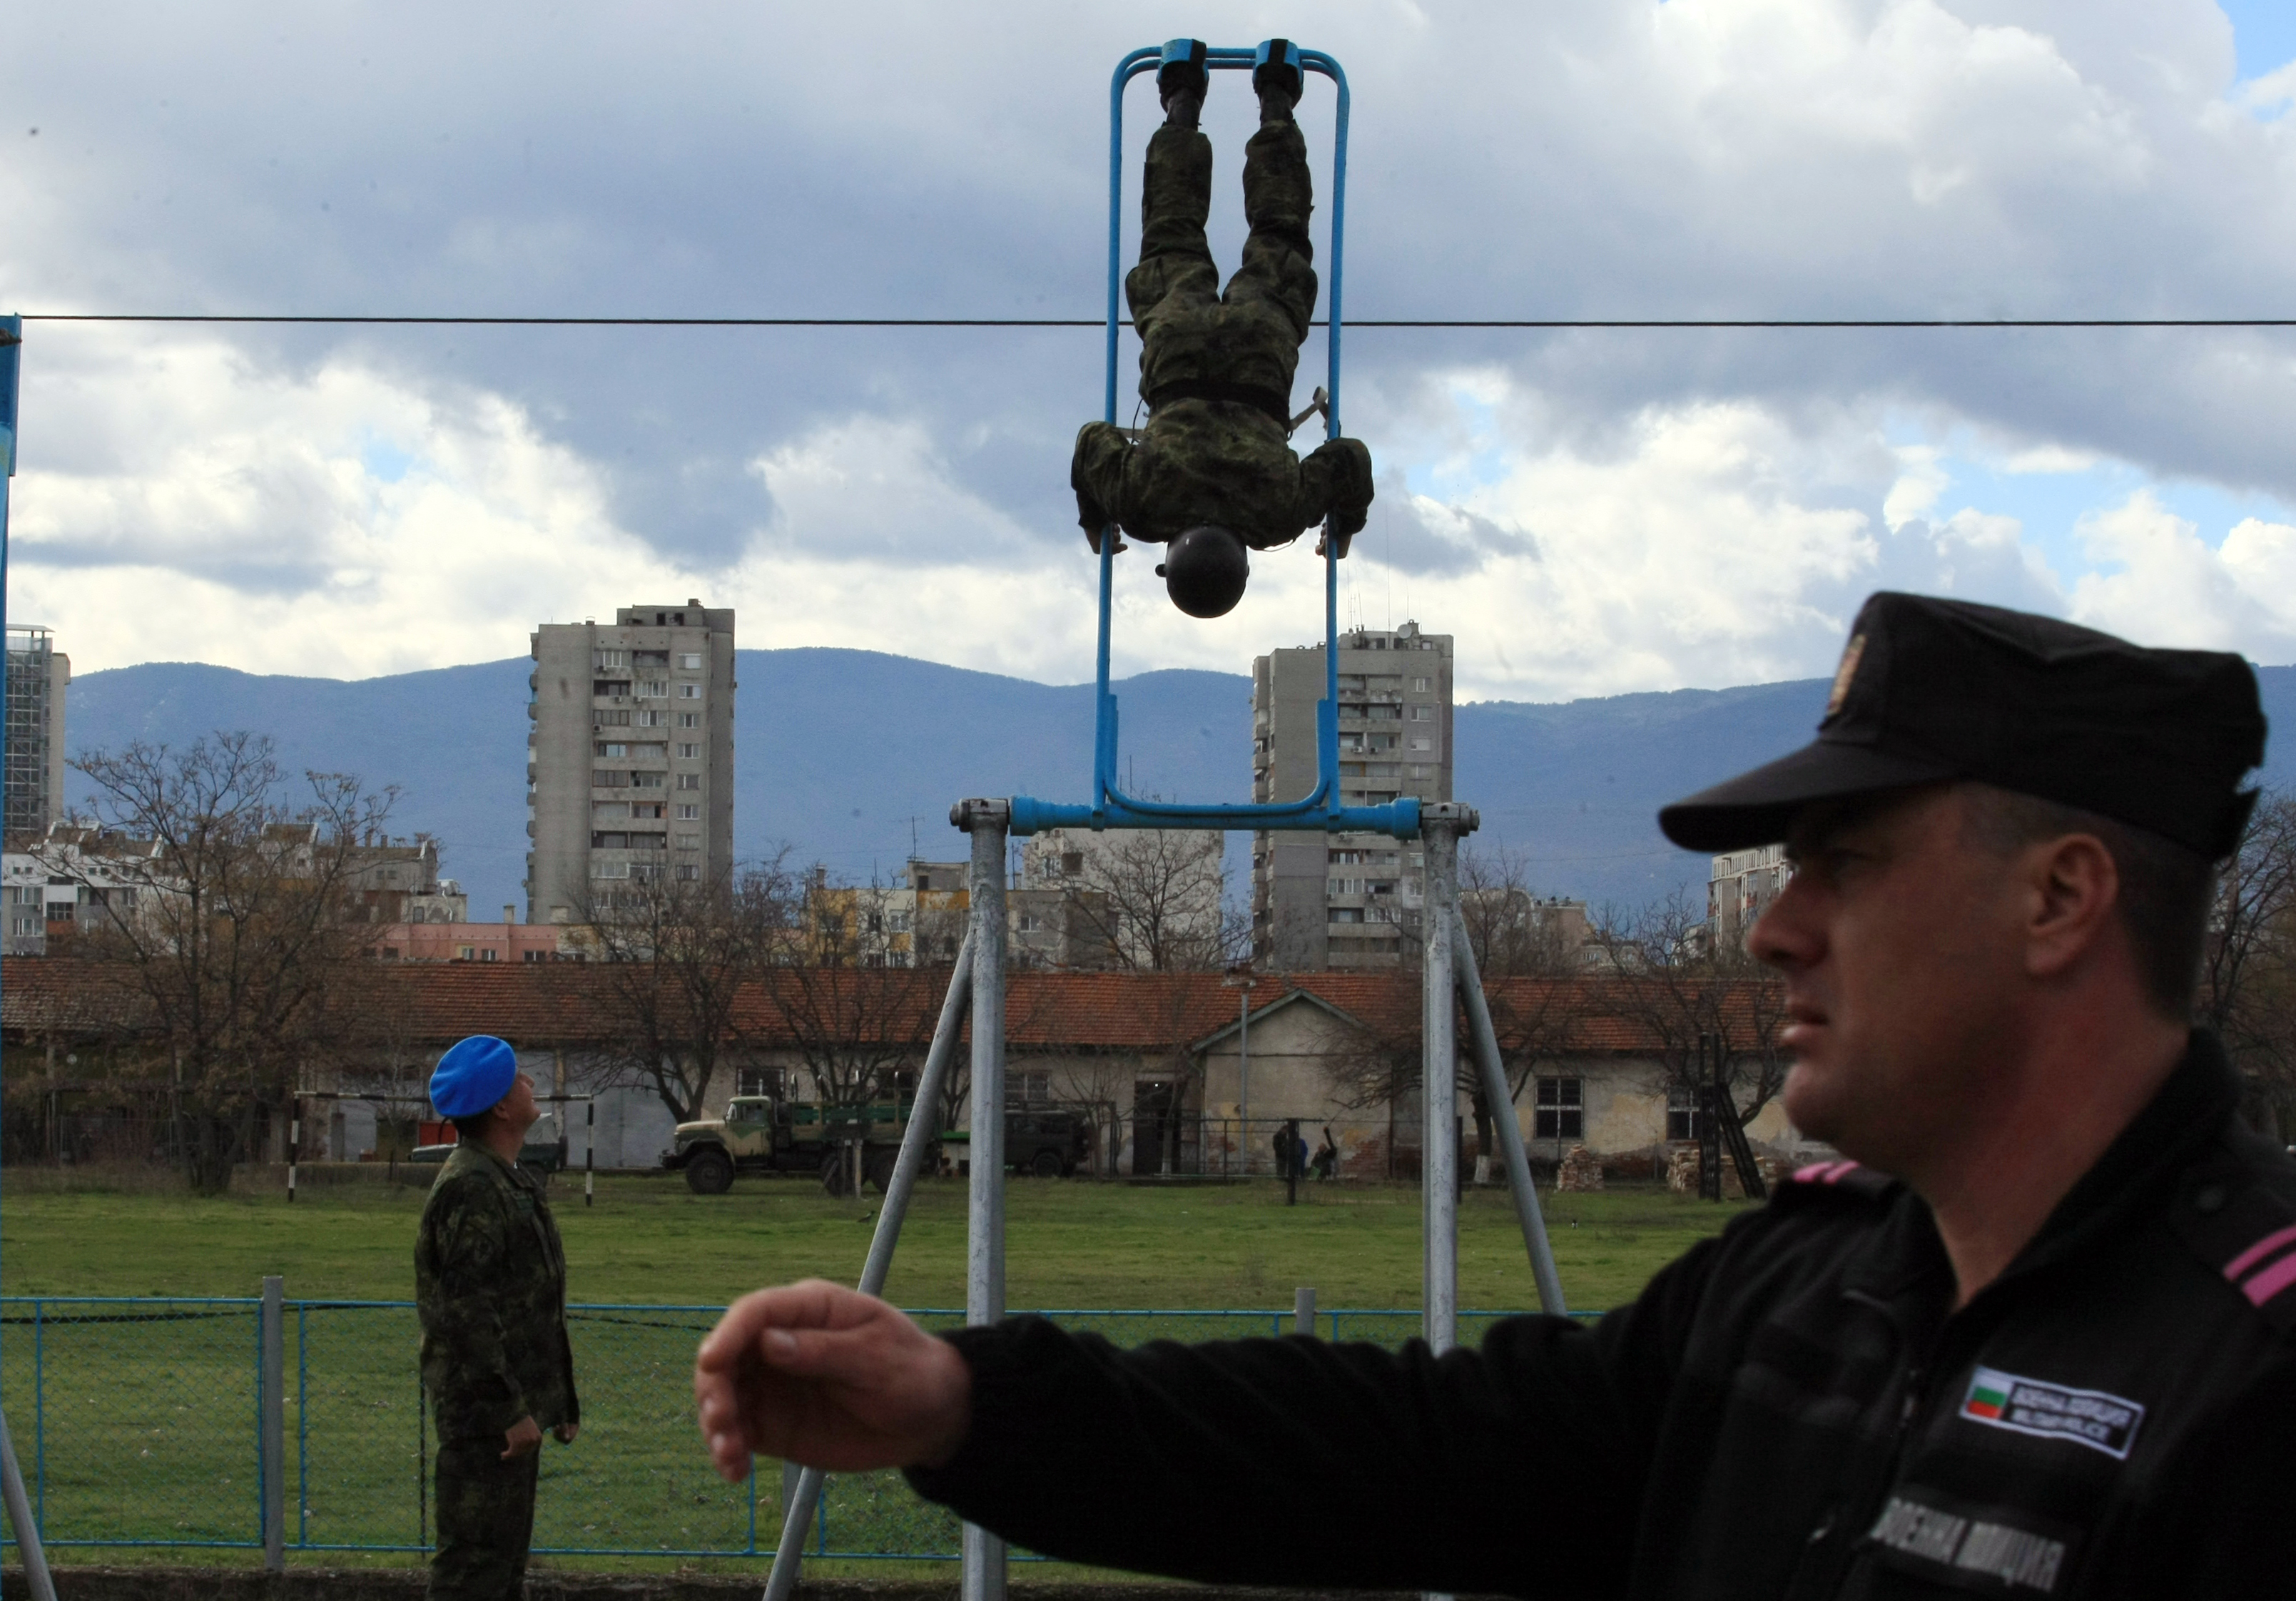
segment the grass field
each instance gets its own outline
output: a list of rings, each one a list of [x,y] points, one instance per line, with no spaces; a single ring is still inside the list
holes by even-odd
[[[640,1551],[701,1568],[757,1561],[691,1555],[742,1550],[751,1539],[752,1493],[709,1476],[693,1437],[686,1369],[711,1309],[753,1285],[809,1274],[851,1279],[865,1253],[875,1198],[840,1203],[808,1183],[744,1181],[724,1197],[693,1197],[674,1177],[611,1176],[586,1209],[578,1178],[554,1186],[576,1302],[611,1304],[577,1316],[572,1332],[586,1416],[581,1442],[546,1453],[537,1546],[618,1554],[557,1560],[627,1568]],[[44,1495],[43,1524],[62,1561],[117,1560],[131,1553],[72,1540],[233,1541],[143,1553],[244,1561],[256,1531],[254,1313],[249,1306],[123,1308],[54,1299],[31,1314],[16,1301],[0,1334],[0,1394]],[[1398,1317],[1346,1319],[1341,1334],[1393,1344],[1417,1331],[1421,1213],[1414,1186],[1308,1186],[1292,1208],[1275,1184],[1194,1187],[1015,1180],[1009,1194],[1008,1304],[1021,1309],[1289,1310],[1295,1285],[1315,1285],[1322,1308],[1398,1309]],[[412,1293],[410,1244],[424,1192],[365,1173],[308,1185],[293,1205],[269,1187],[200,1200],[137,1175],[12,1170],[0,1195],[0,1288],[12,1297],[253,1296],[265,1273],[283,1274],[291,1301],[404,1301]],[[422,1424],[411,1309],[307,1306],[291,1312],[286,1335],[290,1539],[299,1562],[340,1561],[345,1547],[408,1563],[423,1539]],[[1561,1275],[1575,1309],[1602,1309],[1631,1296],[1660,1266],[1740,1210],[1635,1188],[1595,1195],[1544,1197]],[[833,1480],[827,1511],[829,1550],[953,1552],[954,1521],[912,1498],[895,1474]],[[965,1189],[933,1181],[917,1195],[889,1290],[909,1307],[962,1306]],[[1461,1216],[1462,1305],[1500,1312],[1535,1305],[1528,1264],[1504,1193],[1470,1192]],[[1064,1318],[1125,1342],[1267,1333],[1275,1319]],[[756,1485],[756,1541],[771,1549],[779,1484],[770,1474]]]
[[[1288,1308],[1295,1285],[1313,1285],[1325,1307],[1414,1308],[1420,1300],[1420,1208],[1416,1186],[1306,1186],[1295,1208],[1274,1182],[1193,1187],[1013,1180],[1008,1197],[1008,1304],[1015,1308]],[[290,1297],[402,1300],[412,1295],[411,1242],[423,1190],[374,1182],[305,1184],[291,1207],[277,1190],[202,1199],[165,1191],[105,1187],[104,1178],[28,1170],[9,1172],[0,1194],[0,1289],[12,1295],[248,1295],[268,1272],[284,1275]],[[601,1178],[595,1206],[584,1207],[578,1175],[558,1178],[552,1196],[568,1252],[571,1297],[583,1302],[721,1303],[749,1288],[811,1274],[848,1280],[857,1275],[873,1224],[874,1196],[834,1201],[808,1181],[744,1179],[725,1196],[694,1197],[675,1176]],[[1653,1272],[1737,1211],[1648,1187],[1542,1197],[1560,1272],[1573,1309],[1603,1309],[1633,1296]],[[965,1191],[960,1181],[928,1181],[914,1199],[887,1290],[906,1307],[963,1305]],[[1537,1304],[1527,1260],[1506,1195],[1470,1189],[1460,1212],[1461,1304],[1518,1310]]]

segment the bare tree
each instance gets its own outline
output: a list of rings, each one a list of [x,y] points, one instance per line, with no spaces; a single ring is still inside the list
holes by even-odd
[[[599,882],[582,899],[581,917],[599,962],[597,999],[611,1026],[604,1058],[610,1072],[651,1088],[678,1122],[698,1118],[720,1068],[742,1044],[737,1014],[744,986],[753,984],[778,952],[790,948],[799,900],[783,851],[767,861],[708,878],[664,877]]]
[[[783,948],[783,960],[767,976],[771,1018],[760,1026],[771,1032],[753,1044],[793,1051],[822,1104],[836,1106],[858,1105],[900,1088],[902,1078],[919,1068],[931,1037],[955,947],[917,941],[907,965],[882,965],[872,958],[877,948],[859,909],[866,905],[816,872],[804,938]]]
[[[292,804],[270,739],[244,732],[217,732],[180,750],[136,743],[72,763],[95,785],[94,827],[55,835],[37,851],[47,873],[80,884],[94,919],[81,938],[94,953],[130,963],[151,1004],[175,1063],[176,1145],[195,1189],[219,1194],[266,1123],[282,1116],[301,1064],[326,1037],[328,989],[362,950],[350,905],[359,842],[384,824],[398,792],[369,792],[349,775],[306,773],[308,798]]]
[[[2269,790],[2260,796],[2234,855],[2219,868],[2195,1002],[2196,1021],[2216,1030],[2250,1088],[2252,1110],[2268,1105],[2282,1118],[2296,1097],[2296,796]]]
[[[1091,848],[1065,852],[1057,878],[1070,925],[1091,953],[1091,965],[1160,972],[1215,970],[1241,956],[1247,923],[1225,907],[1226,876],[1219,834],[1201,830],[1144,829],[1114,831],[1091,842]]]
[[[1776,1040],[1784,1019],[1783,987],[1775,974],[1756,962],[1737,945],[1714,940],[1702,907],[1680,892],[1623,917],[1609,916],[1588,937],[1613,976],[1602,985],[1602,1007],[1636,1024],[1652,1044],[1669,1095],[1694,1089],[1702,1036],[1718,1039],[1727,1083],[1741,1126],[1751,1121],[1782,1088],[1790,1063]]]

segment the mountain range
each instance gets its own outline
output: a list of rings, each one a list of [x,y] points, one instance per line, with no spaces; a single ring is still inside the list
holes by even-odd
[[[912,851],[933,860],[962,858],[964,842],[946,820],[960,796],[1025,793],[1056,801],[1086,799],[1093,719],[1091,685],[1053,686],[866,651],[808,648],[737,652],[735,850],[749,858],[788,845],[795,863],[821,862],[845,879],[891,878]],[[259,675],[199,663],[150,663],[85,674],[69,690],[66,744],[72,757],[138,740],[179,745],[219,728],[269,735],[286,769],[348,772],[401,789],[391,831],[431,833],[479,919],[522,900],[527,658],[348,681]],[[1668,845],[1652,820],[1659,804],[1805,743],[1824,706],[1825,679],[1644,694],[1551,703],[1472,702],[1456,709],[1455,795],[1481,811],[1480,845],[1520,854],[1536,891],[1628,908],[1704,883],[1707,860]],[[1250,798],[1250,679],[1242,675],[1168,669],[1119,681],[1126,786],[1132,793],[1211,801]],[[2276,727],[2296,727],[2296,666],[2259,669],[2267,711]],[[2276,742],[2263,776],[2279,786],[2296,784],[2296,741]],[[68,804],[90,805],[88,782],[75,771],[67,782]],[[1230,835],[1230,869],[1240,874],[1243,835]]]

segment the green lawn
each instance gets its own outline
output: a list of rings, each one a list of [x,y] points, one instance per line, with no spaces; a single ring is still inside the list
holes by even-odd
[[[578,1311],[572,1329],[586,1427],[575,1448],[548,1447],[536,1542],[581,1565],[628,1566],[638,1551],[705,1567],[760,1560],[671,1554],[742,1551],[750,1539],[751,1494],[709,1474],[693,1434],[687,1378],[693,1347],[715,1307],[748,1287],[812,1273],[849,1280],[865,1255],[875,1200],[833,1201],[806,1182],[743,1180],[726,1196],[695,1198],[675,1178],[613,1177],[586,1209],[578,1176],[554,1186]],[[131,1553],[91,1540],[205,1541],[213,1558],[244,1561],[255,1532],[255,1318],[247,1305],[129,1308],[54,1300],[11,1303],[0,1338],[0,1395],[43,1498],[42,1523],[61,1562],[114,1560]],[[1124,1342],[1267,1333],[1277,1318],[1109,1318],[1108,1309],[1289,1310],[1295,1285],[1314,1284],[1323,1309],[1398,1309],[1398,1316],[1343,1319],[1342,1336],[1397,1343],[1417,1331],[1420,1208],[1415,1187],[1308,1186],[1292,1208],[1277,1185],[1181,1187],[1020,1180],[1009,1191],[1008,1303],[1016,1308],[1103,1309],[1063,1318]],[[374,1181],[309,1184],[293,1205],[271,1189],[197,1200],[137,1176],[11,1171],[0,1194],[0,1288],[12,1296],[252,1296],[265,1273],[283,1273],[291,1301],[404,1301],[411,1293],[410,1242],[423,1192]],[[308,1305],[291,1310],[285,1337],[291,1533],[299,1563],[339,1560],[331,1545],[388,1560],[378,1548],[422,1545],[423,1433],[411,1309]],[[1740,1210],[1634,1189],[1545,1200],[1561,1273],[1575,1308],[1601,1309],[1631,1296],[1657,1268]],[[833,1480],[827,1512],[828,1549],[846,1553],[953,1552],[955,1523],[888,1474]],[[932,1182],[918,1196],[889,1290],[902,1305],[961,1307],[965,1194],[961,1183]],[[1505,1195],[1471,1191],[1461,1211],[1462,1305],[1496,1311],[1534,1305],[1529,1272]],[[770,1551],[777,1527],[777,1474],[757,1483],[756,1541]],[[141,1556],[199,1556],[181,1544]],[[1462,1338],[1476,1339],[1484,1319],[1464,1319]]]
[[[1008,1194],[1008,1303],[1014,1308],[1275,1308],[1290,1306],[1295,1285],[1314,1285],[1324,1307],[1414,1308],[1421,1281],[1420,1207],[1415,1186],[1307,1186],[1294,1208],[1275,1183],[1177,1188],[1014,1179]],[[0,1198],[0,1289],[10,1294],[250,1295],[266,1273],[283,1274],[291,1298],[406,1299],[412,1295],[411,1244],[422,1189],[375,1183],[306,1185],[291,1207],[278,1191],[201,1199],[176,1193],[72,1187],[86,1180],[31,1170],[7,1173]],[[743,1179],[722,1197],[692,1196],[675,1176],[603,1178],[590,1208],[576,1174],[556,1179],[552,1195],[569,1255],[571,1294],[578,1301],[717,1304],[758,1285],[811,1275],[849,1280],[857,1275],[873,1225],[874,1196],[833,1201],[808,1181]],[[1654,1271],[1739,1210],[1636,1186],[1590,1195],[1543,1195],[1560,1273],[1574,1309],[1603,1309],[1631,1297]],[[962,1307],[965,1192],[960,1181],[929,1181],[915,1197],[887,1291],[906,1306]],[[1470,1190],[1460,1212],[1461,1301],[1465,1307],[1519,1309],[1536,1305],[1529,1269],[1505,1194]]]

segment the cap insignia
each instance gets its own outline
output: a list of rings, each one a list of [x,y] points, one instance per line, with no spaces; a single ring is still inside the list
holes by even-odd
[[[1825,717],[1831,718],[1841,711],[1852,685],[1866,643],[1866,637],[1863,633],[1852,636],[1847,644],[1833,678],[1825,709]]]

